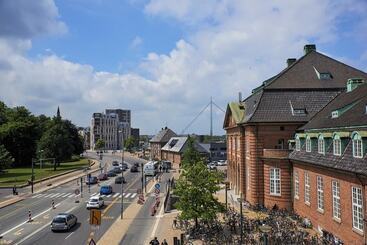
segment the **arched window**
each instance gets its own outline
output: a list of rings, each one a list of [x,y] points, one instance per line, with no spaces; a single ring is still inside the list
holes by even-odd
[[[311,152],[311,141],[310,136],[307,136],[306,141],[306,152]]]
[[[323,154],[325,154],[325,144],[324,137],[320,134],[318,138],[318,153]]]
[[[297,134],[295,141],[295,143],[296,151],[300,151],[301,146],[301,142],[299,137]]]
[[[362,140],[361,136],[357,133],[354,133],[352,137],[353,147],[353,156],[356,158],[362,158],[363,156],[362,144]]]
[[[339,135],[337,134],[335,134],[333,140],[333,154],[337,156],[340,156],[341,154],[341,140]]]

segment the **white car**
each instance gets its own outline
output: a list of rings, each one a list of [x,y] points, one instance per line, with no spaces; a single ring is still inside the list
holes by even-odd
[[[94,196],[96,197],[91,197],[89,201],[87,203],[87,209],[94,208],[98,208],[98,209],[102,207],[103,205],[104,207],[104,202],[103,198],[99,196]]]
[[[227,165],[227,162],[224,160],[219,160],[218,162],[218,166],[223,166]]]

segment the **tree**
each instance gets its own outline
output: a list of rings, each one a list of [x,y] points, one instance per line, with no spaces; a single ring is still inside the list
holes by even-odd
[[[74,149],[73,154],[78,155],[80,155],[84,150],[83,144],[83,140],[80,136],[77,128],[71,121],[67,120],[62,120],[62,122],[67,130],[68,130],[70,137],[70,139]]]
[[[207,220],[211,220],[215,218],[217,213],[224,211],[224,205],[219,202],[214,196],[214,193],[220,190],[220,188],[217,184],[223,180],[223,175],[218,172],[210,171],[202,160],[199,153],[194,146],[195,143],[190,137],[187,148],[183,156],[183,170],[177,182],[175,193],[179,197],[179,201],[175,204],[178,210],[182,211],[180,217],[184,219],[194,219],[197,227],[199,219]]]
[[[6,149],[4,146],[5,145],[0,145],[0,174],[2,170],[8,168],[12,164],[14,160],[11,155]]]
[[[96,143],[95,144],[95,149],[100,150],[104,148],[105,147],[105,143],[103,139],[98,139]]]
[[[127,138],[128,139],[124,141],[124,146],[127,150],[127,151],[131,152],[133,147],[134,147],[135,143],[135,141],[134,137],[131,136]]]

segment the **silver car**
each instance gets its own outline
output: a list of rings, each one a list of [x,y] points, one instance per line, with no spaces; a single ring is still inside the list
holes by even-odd
[[[61,213],[59,214],[53,218],[51,225],[51,230],[54,231],[69,231],[71,227],[73,227],[77,222],[77,217],[72,214],[66,213]]]

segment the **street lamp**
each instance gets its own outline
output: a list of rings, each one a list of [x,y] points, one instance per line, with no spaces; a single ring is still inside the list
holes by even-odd
[[[122,179],[121,184],[121,214],[120,219],[123,219],[123,190],[124,174],[123,176],[124,170],[122,169],[121,175]],[[120,130],[119,133],[121,133],[121,159],[123,165],[124,163],[124,139],[122,130]],[[122,165],[121,166],[122,168]]]
[[[240,202],[240,245],[244,244],[243,243],[243,217],[242,204],[243,200],[242,195],[242,191],[240,194],[240,198],[236,199]]]
[[[272,227],[268,225],[263,225],[259,227],[260,231],[264,233],[264,238],[263,236],[264,241],[264,245],[268,245],[268,233],[271,231]]]

